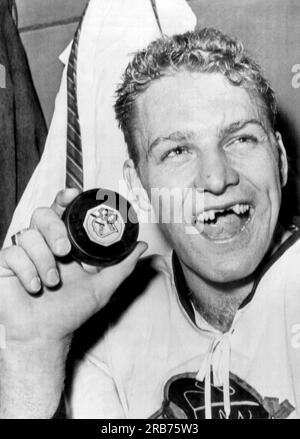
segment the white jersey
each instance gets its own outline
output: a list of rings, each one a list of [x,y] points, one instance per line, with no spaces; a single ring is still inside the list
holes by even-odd
[[[116,419],[121,418],[178,418],[182,419],[227,418],[300,418],[300,241],[298,232],[283,245],[264,269],[252,293],[239,309],[229,332],[224,335],[212,327],[193,309],[187,293],[187,287],[176,255],[154,258],[152,267],[145,270],[133,280],[137,292],[131,298],[127,309],[92,346],[76,367],[68,403],[69,415],[74,418]],[[132,286],[129,280],[124,296],[132,294]],[[136,278],[144,285],[139,286]]]

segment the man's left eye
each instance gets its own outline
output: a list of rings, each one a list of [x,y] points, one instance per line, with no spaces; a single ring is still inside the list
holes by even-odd
[[[253,143],[251,144],[259,142],[258,141],[258,140],[255,136],[247,135],[242,135],[232,141],[231,143],[235,144],[240,143],[242,144]]]

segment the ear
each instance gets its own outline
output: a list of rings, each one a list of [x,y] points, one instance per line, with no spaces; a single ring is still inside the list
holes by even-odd
[[[142,184],[139,176],[133,161],[130,159],[125,161],[123,168],[123,175],[128,187],[128,188],[132,195],[139,209],[149,212],[151,211],[151,204],[147,193]]]
[[[283,142],[281,134],[278,132],[276,132],[276,138],[278,147],[279,157],[279,168],[281,181],[281,185],[283,188],[286,184],[288,179],[288,163],[286,151]]]

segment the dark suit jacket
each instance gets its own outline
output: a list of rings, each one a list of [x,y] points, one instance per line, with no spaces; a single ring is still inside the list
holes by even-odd
[[[0,150],[0,198],[1,202],[0,225],[0,245],[1,247],[14,210],[24,190],[28,181],[38,162],[41,155],[46,137],[46,126],[39,102],[34,87],[26,55],[22,45],[21,40],[11,14],[11,0],[0,0],[0,131],[1,135]]]

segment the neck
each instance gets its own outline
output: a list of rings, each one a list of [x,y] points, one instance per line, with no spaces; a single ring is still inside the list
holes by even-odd
[[[185,278],[190,291],[190,296],[194,306],[204,319],[215,328],[223,333],[228,332],[232,325],[235,316],[242,303],[251,292],[253,288],[255,280],[258,274],[258,270],[250,276],[244,279],[233,282],[225,283],[215,283],[201,277],[182,263],[181,263]],[[281,229],[277,229],[271,246],[266,258],[270,258],[283,243],[291,234],[290,232],[285,232]]]
[[[214,283],[202,278],[197,274],[193,272],[187,267],[182,265],[183,270],[190,292],[190,297],[195,308],[208,323],[218,330],[224,333],[228,331],[231,326],[237,311],[242,303],[250,293],[254,284],[254,276],[251,277],[242,281],[223,284]]]

